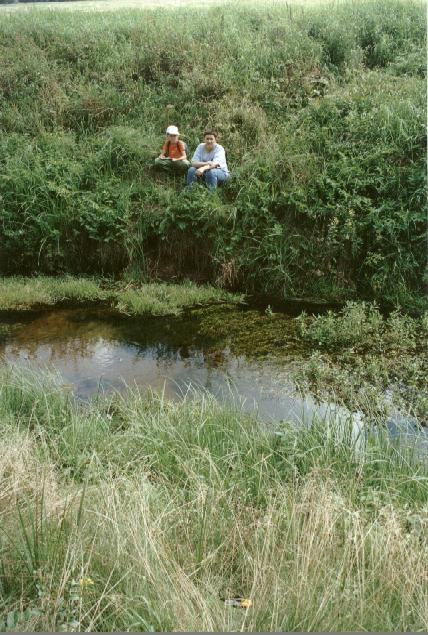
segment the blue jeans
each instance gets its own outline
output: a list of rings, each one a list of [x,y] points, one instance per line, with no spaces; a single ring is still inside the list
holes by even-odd
[[[203,173],[202,177],[205,183],[209,189],[215,189],[218,183],[223,183],[229,176],[225,171],[219,168],[211,168]],[[197,168],[193,167],[190,167],[187,173],[187,186],[191,187],[193,183],[197,178],[196,173]]]

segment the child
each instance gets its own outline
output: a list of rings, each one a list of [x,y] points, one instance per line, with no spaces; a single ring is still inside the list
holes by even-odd
[[[183,172],[187,170],[190,165],[186,155],[186,147],[185,143],[179,140],[179,132],[176,126],[170,125],[166,131],[167,139],[163,146],[161,154],[155,160],[155,166],[168,171],[178,171]]]

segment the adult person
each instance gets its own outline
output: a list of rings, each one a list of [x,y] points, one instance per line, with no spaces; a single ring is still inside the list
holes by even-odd
[[[187,159],[185,143],[179,140],[180,133],[177,127],[171,124],[166,130],[166,139],[161,153],[155,160],[155,167],[168,171],[178,171],[183,172],[188,169],[190,163]]]
[[[229,172],[226,161],[225,152],[223,146],[217,143],[218,133],[213,130],[206,130],[204,133],[204,142],[198,145],[192,159],[190,167],[187,174],[187,185],[190,189],[197,177],[201,177],[210,190],[216,189],[218,183],[223,183],[229,176]]]

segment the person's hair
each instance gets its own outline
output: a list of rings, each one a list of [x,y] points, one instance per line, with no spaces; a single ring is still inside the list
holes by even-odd
[[[209,129],[210,130],[205,130],[203,135],[204,139],[207,135],[211,135],[215,137],[217,141],[218,135],[217,131]]]

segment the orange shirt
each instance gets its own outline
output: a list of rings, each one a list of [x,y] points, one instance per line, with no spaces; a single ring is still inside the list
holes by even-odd
[[[181,157],[185,151],[185,144],[179,140],[176,145],[171,142],[167,142],[163,145],[162,152],[166,157],[177,159]]]

